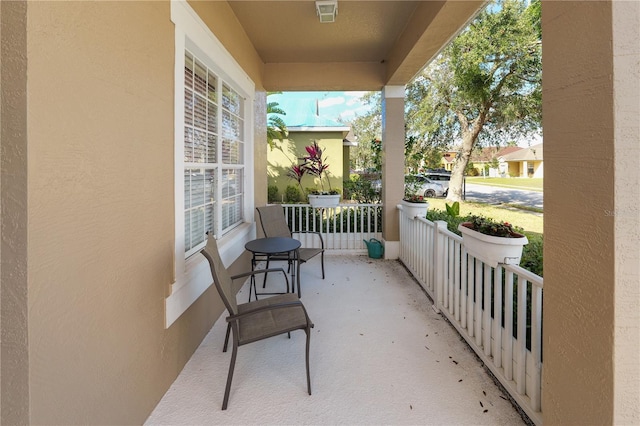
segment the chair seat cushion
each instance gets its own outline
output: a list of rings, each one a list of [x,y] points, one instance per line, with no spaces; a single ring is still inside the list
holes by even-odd
[[[300,304],[299,306],[295,306],[265,311],[248,316],[239,320],[239,335],[238,344],[241,345],[294,330],[308,328],[308,323],[303,309]],[[238,313],[241,314],[250,310],[265,306],[269,306],[284,303],[291,303],[299,300],[297,295],[292,293],[288,293],[262,299],[256,301],[238,305]]]
[[[309,260],[313,257],[323,252],[323,249],[319,248],[303,248],[299,249],[299,254],[301,262],[305,262]]]

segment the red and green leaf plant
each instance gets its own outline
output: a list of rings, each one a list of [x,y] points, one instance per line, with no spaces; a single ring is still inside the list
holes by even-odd
[[[301,192],[304,196],[305,192],[301,182],[305,172],[303,165],[296,165],[294,164],[288,172],[288,177],[294,180],[296,180],[301,190]]]
[[[299,158],[302,163],[293,165],[288,173],[289,177],[297,181],[301,188],[303,188],[301,182],[304,174],[308,174],[318,178],[320,185],[320,189],[308,191],[313,194],[340,194],[337,190],[332,189],[328,173],[329,164],[326,163],[327,158],[322,156],[323,151],[316,140],[310,145],[305,147],[306,156]],[[326,179],[328,190],[325,190],[324,179]],[[303,189],[303,194],[306,192]]]

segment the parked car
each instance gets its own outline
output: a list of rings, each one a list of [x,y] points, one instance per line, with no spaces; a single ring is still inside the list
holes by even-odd
[[[377,179],[372,181],[371,182],[372,187],[376,192],[381,193],[382,185],[382,181],[381,179]]]
[[[446,196],[449,182],[448,180],[444,180],[437,182],[423,175],[411,175],[417,182],[414,184],[410,184],[416,187],[414,193],[418,195],[422,195],[426,197],[435,197]],[[382,182],[380,179],[372,181],[372,186],[376,191],[381,192]],[[408,176],[405,176],[405,188],[409,185],[407,181]]]
[[[423,175],[410,175],[411,177],[405,175],[405,190],[408,186],[412,186],[412,191],[417,195],[422,195],[425,197],[440,197],[445,195],[445,189],[442,183],[434,181],[427,177]],[[411,179],[415,179],[415,183],[408,183]]]
[[[442,185],[444,189],[443,196],[447,196],[450,181],[451,177],[451,172],[445,171],[441,171],[428,171],[422,174],[432,181],[436,182]]]

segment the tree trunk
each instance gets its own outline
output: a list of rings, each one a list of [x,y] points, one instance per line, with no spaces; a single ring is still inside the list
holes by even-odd
[[[462,149],[457,157],[453,167],[447,196],[447,200],[454,201],[462,201],[462,191],[464,175],[464,171],[468,163],[471,152],[471,148],[467,148],[467,145],[472,146],[471,137],[464,137]]]
[[[454,164],[452,172],[447,196],[447,200],[454,201],[462,201],[462,192],[464,173],[470,158],[474,146],[478,136],[484,124],[484,114],[473,121],[472,128],[474,130],[462,132],[462,148]]]

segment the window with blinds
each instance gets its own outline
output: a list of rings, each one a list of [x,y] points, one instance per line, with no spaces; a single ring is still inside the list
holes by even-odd
[[[203,247],[207,230],[219,237],[243,222],[244,193],[243,189],[244,153],[244,100],[233,88],[231,84],[225,82],[192,53],[186,50],[185,54],[184,105],[184,195],[185,257],[195,253]]]

